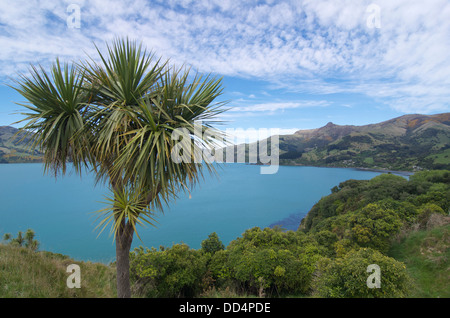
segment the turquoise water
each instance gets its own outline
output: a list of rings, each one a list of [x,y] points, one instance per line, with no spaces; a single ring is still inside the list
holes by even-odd
[[[138,228],[142,241],[135,237],[133,247],[142,246],[151,247],[168,246],[183,242],[194,248],[199,248],[202,240],[215,231],[225,245],[239,236],[247,229],[257,226],[262,228],[279,224],[288,229],[296,229],[301,219],[320,198],[329,194],[332,187],[347,179],[369,179],[379,174],[378,172],[339,168],[293,167],[281,166],[276,174],[268,175],[260,174],[260,167],[255,165],[235,164],[227,164],[219,171],[219,177],[210,176],[192,191],[191,196],[183,195],[161,214],[157,215],[158,227]],[[112,238],[106,230],[99,236],[95,228],[95,214],[91,213],[104,207],[103,201],[108,189],[101,186],[95,186],[93,175],[77,176],[73,174],[57,178],[43,174],[43,166],[39,164],[2,164],[0,168],[0,234],[9,233],[16,235],[18,231],[26,231],[29,227],[36,232],[36,239],[41,243],[40,250],[46,250],[67,255],[77,260],[109,262],[115,259],[115,249]]]

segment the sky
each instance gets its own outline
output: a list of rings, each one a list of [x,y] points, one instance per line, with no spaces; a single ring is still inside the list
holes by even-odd
[[[30,66],[40,64],[47,68],[58,57],[61,61],[74,62],[96,56],[94,42],[101,50],[109,42],[118,37],[127,37],[142,42],[147,49],[177,65],[187,65],[198,72],[223,77],[224,94],[219,99],[228,101],[229,110],[221,116],[228,128],[248,130],[279,129],[279,133],[292,133],[297,130],[319,128],[330,122],[342,125],[366,125],[413,113],[432,114],[450,111],[450,0],[360,0],[294,0],[290,1],[258,0],[160,0],[73,0],[65,1],[43,0],[0,0],[0,125],[10,125],[22,118],[18,113],[24,109],[16,104],[25,100],[11,88],[20,73],[26,74]]]

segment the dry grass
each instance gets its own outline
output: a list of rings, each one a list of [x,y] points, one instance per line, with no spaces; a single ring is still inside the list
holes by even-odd
[[[0,245],[0,297],[5,298],[111,298],[116,297],[115,276],[115,268],[104,264],[76,261],[62,255],[45,252],[34,252],[26,248],[16,247],[8,245]],[[67,280],[71,273],[66,273],[67,267],[69,264],[76,264],[80,266],[81,278],[81,289],[74,288],[72,289],[67,287]]]

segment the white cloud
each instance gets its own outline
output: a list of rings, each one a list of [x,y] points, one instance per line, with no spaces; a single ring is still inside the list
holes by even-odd
[[[128,36],[144,41],[148,47],[179,64],[188,63],[200,71],[265,80],[290,90],[314,94],[327,94],[337,92],[364,94],[384,102],[403,112],[426,112],[449,109],[450,61],[447,56],[450,51],[450,3],[446,0],[378,0],[374,3],[380,7],[381,29],[368,28],[366,8],[374,1],[331,0],[239,1],[226,0],[194,1],[94,0],[90,1],[72,0],[61,1],[39,0],[0,1],[0,77],[14,76],[17,71],[24,71],[29,63],[47,63],[57,56],[69,60],[83,58],[85,52],[94,55],[92,40],[101,45],[116,36]],[[77,30],[69,29],[66,24],[68,4],[79,4],[81,9],[81,28]],[[302,107],[293,102],[284,106],[276,103],[269,106],[276,108]],[[253,105],[253,111],[265,110],[270,104]]]
[[[230,128],[226,130],[226,134],[229,142],[234,144],[251,143],[256,141],[265,139],[275,135],[281,136],[282,135],[290,135],[301,129],[297,128],[267,128],[255,129],[249,128],[245,129],[237,128]]]
[[[330,104],[326,101],[303,101],[299,102],[284,102],[268,103],[254,104],[247,106],[242,106],[234,107],[229,110],[232,112],[275,112],[280,110],[300,108],[311,107],[324,107]]]

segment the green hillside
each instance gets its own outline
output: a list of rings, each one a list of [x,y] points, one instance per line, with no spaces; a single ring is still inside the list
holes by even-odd
[[[29,139],[24,137],[23,133],[18,133],[19,130],[13,127],[7,126],[0,126],[0,163],[19,163],[42,162],[42,155],[37,151],[31,151],[29,145]]]
[[[84,262],[74,260],[66,256],[43,251],[36,252],[28,248],[15,246],[10,244],[0,244],[0,298],[112,298],[116,297],[115,275],[115,269],[110,266],[98,263]],[[67,288],[67,280],[70,274],[67,271],[67,267],[72,264],[76,264],[80,266],[81,278],[81,288]]]
[[[299,131],[289,136],[280,136],[280,164],[292,164],[322,166],[376,168],[395,170],[406,170],[411,171],[425,169],[450,169],[450,113],[431,115],[407,115],[377,124],[362,126],[341,126],[330,123],[319,129],[307,131]]]
[[[406,115],[383,122],[364,126],[336,125],[330,122],[322,128],[307,130],[301,130],[291,135],[279,135],[280,165],[293,165],[368,168],[373,169],[416,171],[424,169],[450,169],[450,112],[436,115]],[[248,145],[246,154],[248,157]]]
[[[389,255],[400,261],[404,262],[411,276],[416,283],[411,292],[411,297],[430,298],[450,298],[449,262],[450,256],[450,225],[443,225],[432,229],[415,232],[401,239],[393,244],[389,252]]]
[[[362,126],[340,125],[329,123],[322,128],[307,130],[301,130],[291,135],[279,135],[280,165],[295,165],[341,167],[351,167],[375,169],[416,171],[424,169],[450,169],[450,112],[436,115],[406,115],[380,123]],[[0,163],[33,162],[41,162],[42,156],[38,151],[30,152],[26,139],[20,140],[23,135],[13,138],[18,130],[8,126],[1,126],[0,131]],[[246,159],[248,163],[248,152]]]
[[[324,197],[315,204],[301,223],[298,230],[313,236],[323,246],[327,249],[331,265],[325,265],[322,274],[326,276],[319,285],[320,295],[350,295],[345,292],[347,283],[340,280],[346,271],[351,278],[355,270],[346,270],[352,263],[346,261],[347,255],[356,249],[374,249],[401,263],[399,270],[406,269],[411,282],[404,297],[450,297],[450,277],[448,273],[450,261],[450,171],[425,171],[416,173],[408,179],[390,174],[382,174],[370,180],[348,180],[333,188],[331,194]],[[332,273],[342,271],[338,275]]]

